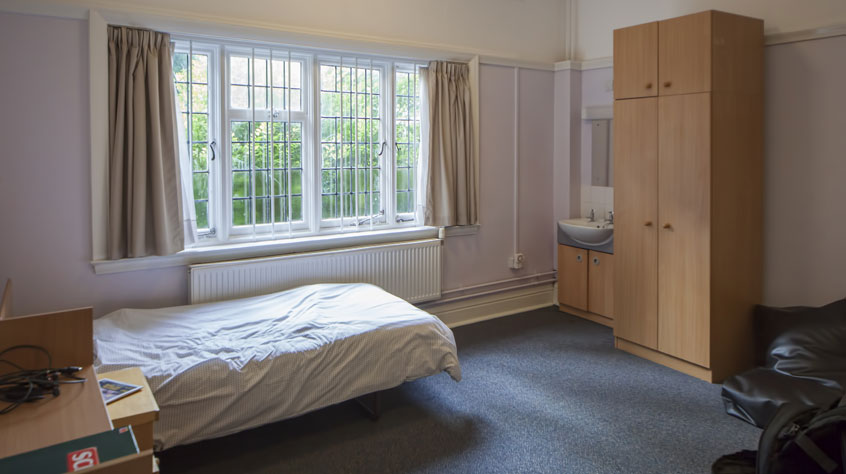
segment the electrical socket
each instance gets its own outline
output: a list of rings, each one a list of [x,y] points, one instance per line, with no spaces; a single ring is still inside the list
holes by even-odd
[[[516,270],[522,268],[525,259],[524,254],[520,253],[516,253],[509,258],[509,268]]]

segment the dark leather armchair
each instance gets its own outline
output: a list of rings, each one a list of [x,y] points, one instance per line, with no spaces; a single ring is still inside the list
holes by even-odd
[[[779,407],[788,402],[805,404],[810,406],[827,407],[838,401],[846,388],[846,299],[818,308],[801,307],[781,308],[758,306],[755,311],[755,324],[758,337],[757,343],[760,367],[729,378],[724,382],[721,394],[727,413],[762,428],[766,426]]]

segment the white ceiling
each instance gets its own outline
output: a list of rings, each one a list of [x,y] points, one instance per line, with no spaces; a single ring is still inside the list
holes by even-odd
[[[103,9],[138,11],[153,14],[171,13],[175,16],[215,22],[230,22],[304,33],[410,44],[437,49],[457,51],[552,64],[564,56],[564,8],[566,0],[266,0],[9,0],[12,4],[21,2],[73,4]]]
[[[572,59],[584,60],[612,56],[612,33],[614,29],[711,9],[723,11],[765,19],[765,32],[769,34],[798,31],[846,23],[846,0],[577,0],[574,0],[575,41]]]

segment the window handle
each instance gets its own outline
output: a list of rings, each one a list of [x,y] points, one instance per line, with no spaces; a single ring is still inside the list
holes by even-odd
[[[212,160],[210,161],[214,161],[216,157],[216,152],[215,148],[216,146],[216,142],[217,141],[213,140],[209,143],[209,147],[210,149],[212,154],[210,159]]]
[[[381,145],[380,152],[376,155],[380,158],[383,154],[387,145],[387,141],[383,141]]]

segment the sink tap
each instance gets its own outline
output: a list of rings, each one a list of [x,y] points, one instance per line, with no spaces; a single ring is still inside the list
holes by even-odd
[[[609,216],[608,218],[608,222],[609,224],[613,224],[614,222],[614,211],[612,210],[610,211],[608,211]]]
[[[589,219],[588,222],[595,222],[595,210],[592,208],[590,211]]]

